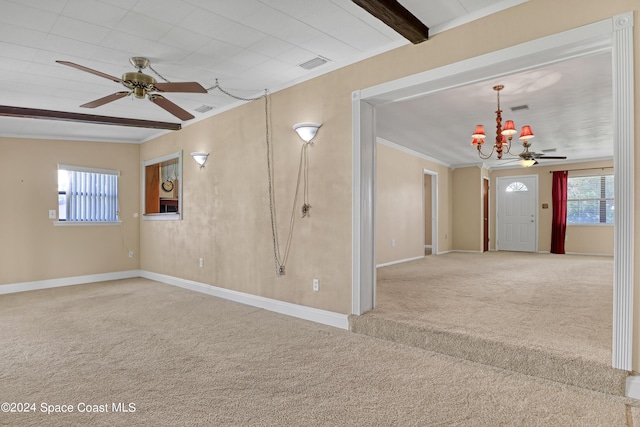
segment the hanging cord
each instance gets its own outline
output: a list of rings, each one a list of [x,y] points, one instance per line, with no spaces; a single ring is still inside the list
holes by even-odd
[[[273,182],[272,159],[271,146],[270,123],[269,104],[270,100],[268,96],[265,96],[265,124],[266,146],[268,181],[269,204],[270,210],[270,216],[275,268],[276,276],[280,276],[285,274],[285,266],[280,263],[278,235],[277,231],[276,216],[275,197],[273,189]]]
[[[301,149],[300,160],[291,214],[289,224],[289,228],[283,257],[281,254],[277,228],[277,218],[274,185],[273,151],[272,147],[271,134],[270,95],[267,89],[264,94],[257,97],[242,97],[235,95],[224,89],[220,86],[217,78],[214,85],[206,89],[208,92],[216,89],[228,96],[234,99],[244,101],[255,101],[264,98],[265,102],[265,127],[269,201],[274,258],[275,272],[278,277],[285,275],[286,265],[290,251],[295,221],[295,211],[299,193],[301,177],[303,180],[303,197],[302,218],[309,216],[310,206],[308,198],[308,171],[309,167],[308,152],[308,146],[313,143],[304,143]],[[159,78],[168,83],[170,82],[149,65],[148,66]]]
[[[303,206],[303,217],[308,214],[308,208],[305,209],[307,196],[308,158],[308,143],[303,144],[301,148],[300,159],[293,202],[292,207],[286,244],[284,250],[284,254],[282,256],[277,229],[277,221],[274,185],[273,154],[270,127],[271,120],[269,104],[271,99],[265,95],[265,117],[267,156],[268,183],[270,207],[270,212],[274,257],[275,270],[278,277],[285,275],[286,271],[286,265],[290,251],[296,216],[295,211],[299,194],[301,177],[304,177],[304,183],[303,190],[305,202],[305,206]]]
[[[308,150],[308,146],[312,144],[312,142],[303,144],[304,158],[304,164],[303,168],[304,172],[304,182],[303,199],[302,214],[302,218],[309,216],[310,214],[311,205],[309,203],[308,177],[309,169]]]
[[[219,90],[224,94],[228,96],[237,100],[248,101],[253,101],[258,100],[264,98],[268,96],[268,92],[269,91],[265,90],[265,94],[257,97],[250,97],[246,98],[235,95],[223,89],[219,84],[220,83],[217,78],[214,85],[205,89],[209,92],[215,89]],[[162,80],[167,83],[171,83],[171,82],[154,69],[149,63],[147,66],[156,76]]]
[[[281,271],[280,275],[284,275],[285,271],[285,266],[288,259],[289,253],[291,246],[296,215],[295,212],[295,207],[297,203],[299,193],[301,176],[303,176],[303,169],[304,159],[307,148],[307,144],[304,144],[301,149],[300,160],[293,202],[291,214],[290,218],[289,229],[286,246],[284,256],[280,264],[279,272]]]

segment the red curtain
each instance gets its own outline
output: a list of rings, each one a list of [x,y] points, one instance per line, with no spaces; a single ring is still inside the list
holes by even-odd
[[[564,254],[565,252],[566,218],[567,214],[567,185],[568,171],[553,171],[552,199],[553,215],[552,220],[551,253]]]

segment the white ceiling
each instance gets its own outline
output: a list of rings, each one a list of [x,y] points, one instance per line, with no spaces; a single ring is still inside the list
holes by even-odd
[[[513,136],[511,152],[517,155],[524,148],[518,137],[521,126],[530,125],[535,135],[530,141],[530,151],[551,156],[567,156],[566,160],[540,159],[539,164],[566,163],[589,160],[613,159],[613,116],[611,55],[607,52],[576,58],[515,74],[490,79],[432,94],[377,106],[377,136],[438,160],[449,166],[464,166],[483,163],[490,167],[518,166],[519,157],[506,155],[503,161],[480,159],[476,149],[470,144],[476,124],[484,125],[486,136],[483,152],[489,153],[496,138],[496,124],[497,94],[493,87],[497,85],[505,85],[500,94],[502,123],[509,119],[514,121],[519,133]],[[510,108],[522,106],[529,108],[514,111]]]
[[[349,0],[0,0],[0,105],[4,105],[172,122],[180,121],[151,102],[128,97],[94,109],[79,108],[82,104],[124,89],[118,83],[59,64],[55,60],[69,61],[116,76],[135,70],[129,63],[130,56],[148,56],[154,69],[169,81],[196,81],[210,89],[218,79],[222,87],[245,98],[280,89],[407,43],[403,38]],[[611,74],[609,58],[591,57],[539,70],[540,74],[531,73],[504,78],[503,104],[504,118],[514,118],[516,125],[531,124],[536,135],[532,149],[557,148],[557,154],[577,156],[572,147],[594,141],[611,143]],[[475,124],[484,123],[489,137],[494,122],[495,94],[491,89],[495,82],[488,82],[381,107],[380,136],[456,166],[470,150],[470,135]],[[142,142],[160,134],[159,130],[42,120],[0,117],[0,136],[127,142]],[[526,0],[400,0],[403,5],[429,26],[431,35],[512,6]],[[215,89],[206,94],[164,94],[170,100],[197,116],[183,127],[238,103]],[[321,55],[330,62],[310,71],[298,65]],[[511,114],[508,107],[527,103],[531,110]],[[206,114],[194,111],[205,104],[214,108]],[[611,152],[592,152],[589,156],[612,157]],[[144,72],[164,81],[148,69]]]

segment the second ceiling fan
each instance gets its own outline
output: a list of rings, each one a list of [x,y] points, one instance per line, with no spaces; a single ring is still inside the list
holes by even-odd
[[[207,93],[207,91],[203,86],[196,82],[158,82],[152,77],[141,71],[149,65],[149,59],[142,57],[131,57],[130,62],[138,71],[124,73],[121,78],[116,77],[81,65],[66,61],[56,61],[57,63],[68,66],[120,83],[128,89],[128,91],[121,91],[93,101],[84,104],[79,107],[94,108],[133,94],[137,98],[143,98],[147,97],[152,102],[183,121],[189,120],[195,118],[192,114],[155,92]]]

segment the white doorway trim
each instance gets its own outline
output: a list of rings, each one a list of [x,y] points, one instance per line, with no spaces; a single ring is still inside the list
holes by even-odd
[[[625,370],[632,370],[632,351],[634,228],[634,160],[633,13],[629,12],[591,24],[494,52],[354,92],[352,98],[353,139],[352,226],[352,314],[360,314],[375,308],[375,211],[375,105],[419,94],[433,93],[473,82],[583,55],[607,51],[612,52],[613,81],[614,167],[616,215],[615,220],[613,331],[612,367]]]
[[[482,228],[483,232],[481,238],[481,244],[482,252],[484,252],[484,243],[485,235],[484,237],[485,229],[484,222],[487,221],[486,232],[487,236],[486,237],[488,241],[487,244],[487,251],[491,251],[491,243],[493,243],[490,239],[491,234],[490,223],[489,219],[491,214],[491,189],[490,180],[489,176],[484,175],[482,176],[480,194],[483,194],[484,190],[484,186],[486,182],[487,193],[486,202],[483,195],[482,203],[483,221]],[[487,206],[486,219],[484,216],[484,202]]]
[[[438,254],[438,173],[427,169],[423,169],[423,185],[424,183],[424,175],[431,175],[431,247],[432,254]],[[423,220],[426,216],[424,198],[424,184],[423,186]],[[425,230],[423,230],[423,237],[425,234]],[[424,219],[423,223],[426,228],[426,226]],[[426,248],[426,241],[425,246]]]

